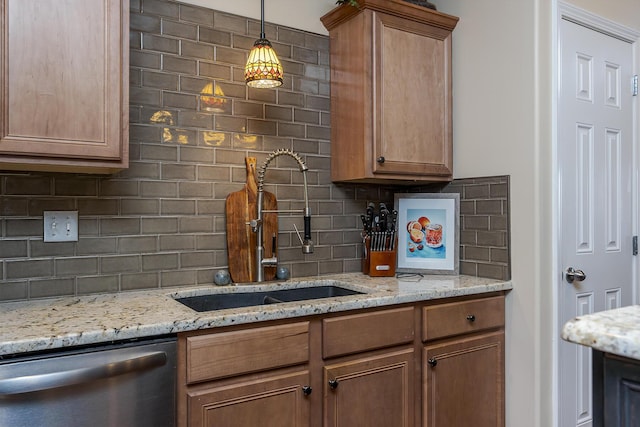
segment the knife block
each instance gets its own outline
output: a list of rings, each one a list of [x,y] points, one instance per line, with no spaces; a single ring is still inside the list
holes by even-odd
[[[364,256],[362,262],[362,268],[363,274],[367,274],[371,277],[391,277],[395,276],[397,256],[397,250],[370,251],[371,241],[370,237],[367,237],[364,241]],[[394,248],[397,248],[397,237],[395,240]]]

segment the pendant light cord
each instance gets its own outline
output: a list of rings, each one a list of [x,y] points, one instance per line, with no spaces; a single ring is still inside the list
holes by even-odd
[[[265,30],[265,26],[264,7],[264,0],[261,0],[261,32],[260,37],[261,39],[265,39],[266,37]]]

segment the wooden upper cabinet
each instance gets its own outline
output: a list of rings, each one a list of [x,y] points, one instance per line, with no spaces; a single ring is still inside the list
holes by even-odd
[[[347,5],[340,6],[321,18],[330,35],[332,151],[331,175],[334,182],[398,183],[402,181],[429,182],[450,181],[452,177],[452,163],[451,37],[458,18],[400,0],[361,0],[359,9]]]
[[[128,167],[128,108],[129,0],[67,0],[63,2],[52,0],[3,0],[0,4],[1,33],[0,104],[0,169],[102,173],[116,171]]]

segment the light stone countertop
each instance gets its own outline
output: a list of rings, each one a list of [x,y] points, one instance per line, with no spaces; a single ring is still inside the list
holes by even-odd
[[[358,273],[290,279],[285,282],[271,282],[224,286],[211,286],[186,287],[18,302],[0,303],[0,357],[15,354],[163,335],[193,330],[358,309],[509,290],[513,288],[511,282],[467,276],[415,276],[404,279],[388,278],[374,278]],[[335,285],[360,291],[366,294],[203,312],[197,312],[175,301],[173,298],[225,292],[246,292],[304,287],[309,286]]]
[[[574,318],[564,325],[561,335],[564,340],[590,347],[597,350],[633,359],[640,360],[640,306],[634,305],[595,313]]]

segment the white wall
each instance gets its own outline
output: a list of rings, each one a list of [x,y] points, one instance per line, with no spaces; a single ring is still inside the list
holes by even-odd
[[[319,19],[323,15],[335,7],[335,0],[265,0],[265,21],[320,34],[328,34]],[[192,4],[256,19],[260,19],[261,5],[260,0],[180,0],[184,3]]]
[[[461,17],[453,36],[454,172],[456,178],[507,174],[511,176],[511,249],[513,289],[508,298],[506,367],[507,389],[507,427],[547,427],[553,425],[553,360],[552,345],[559,336],[553,325],[554,307],[553,301],[554,289],[552,225],[552,140],[552,70],[554,16],[557,0],[433,0],[439,11]],[[272,0],[265,3],[267,21],[326,35],[318,18],[335,6],[333,0]],[[569,0],[575,5],[640,31],[640,2],[636,0]],[[255,0],[216,1],[212,0],[188,0],[187,2],[259,19],[260,2]]]

